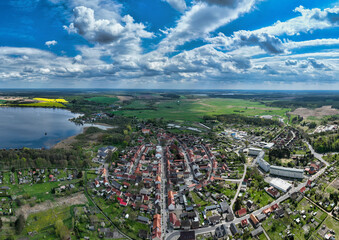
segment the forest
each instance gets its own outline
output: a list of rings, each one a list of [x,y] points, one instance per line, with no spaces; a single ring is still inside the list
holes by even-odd
[[[87,168],[90,163],[86,158],[84,154],[81,150],[50,149],[49,150],[37,149],[31,149],[25,148],[21,150],[17,150],[11,149],[7,150],[5,149],[0,151],[0,170],[8,170],[13,167],[17,169],[30,168],[44,168],[53,167],[62,168],[66,167],[73,168]]]
[[[314,136],[314,137],[310,139],[310,143],[311,143],[315,151],[320,153],[333,152],[338,152],[339,150],[339,134],[333,134],[331,135],[326,135]]]

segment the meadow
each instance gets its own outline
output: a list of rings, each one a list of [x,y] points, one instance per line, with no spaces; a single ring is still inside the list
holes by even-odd
[[[102,104],[112,104],[120,100],[116,97],[99,96],[98,97],[94,97],[88,98],[85,100],[91,101]]]
[[[133,100],[130,104],[123,106],[122,110],[116,111],[113,113],[126,116],[135,116],[142,119],[159,118],[163,118],[167,120],[201,121],[204,115],[211,116],[225,114],[242,114],[247,116],[266,115],[273,115],[283,117],[285,117],[285,113],[291,109],[284,108],[268,107],[261,103],[248,100],[219,98],[204,98],[200,99],[191,99],[169,100],[158,101],[138,100]]]

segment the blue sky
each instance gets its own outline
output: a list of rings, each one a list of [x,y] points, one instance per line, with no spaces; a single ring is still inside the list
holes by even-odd
[[[25,87],[38,88],[42,87],[83,88],[147,88],[192,89],[272,89],[339,90],[339,1],[293,0],[280,1],[276,0],[118,0],[7,0],[0,2],[0,87],[6,88]]]

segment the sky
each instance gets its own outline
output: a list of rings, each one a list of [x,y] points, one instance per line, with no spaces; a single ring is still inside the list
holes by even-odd
[[[1,0],[0,4],[0,88],[95,88],[184,89],[242,89],[307,90],[339,90],[339,2],[323,0],[153,0]]]

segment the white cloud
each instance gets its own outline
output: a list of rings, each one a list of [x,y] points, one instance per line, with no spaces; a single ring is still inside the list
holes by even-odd
[[[256,0],[243,0],[238,2],[238,5],[234,8],[228,6],[212,5],[208,4],[204,2],[198,2],[194,5],[187,11],[184,14],[178,21],[176,27],[169,29],[169,32],[165,39],[159,44],[159,50],[165,52],[174,50],[176,46],[181,45],[189,41],[197,39],[202,39],[207,37],[210,32],[214,31],[218,28],[236,19],[242,14],[247,12],[251,10]]]
[[[185,0],[162,0],[165,1],[169,4],[175,9],[180,12],[184,12],[186,9],[187,8]]]
[[[339,22],[339,7],[327,8],[323,10],[316,8],[310,9],[306,9],[302,5],[294,10],[302,15],[288,20],[284,22],[278,21],[273,25],[259,29],[256,31],[267,33],[275,36],[284,34],[289,35],[297,35],[303,32],[312,32],[313,30],[329,28],[338,26]]]
[[[46,40],[45,45],[49,47],[52,46],[56,45],[58,42],[54,40],[50,40],[52,41],[47,41]]]
[[[270,54],[280,54],[285,52],[285,47],[281,40],[274,36],[270,35],[266,33],[259,33],[248,31],[241,30],[236,32],[230,37],[226,37],[223,33],[219,33],[218,37],[210,38],[206,40],[217,46],[221,46],[229,50],[234,49],[245,46],[257,46],[266,52]]]

